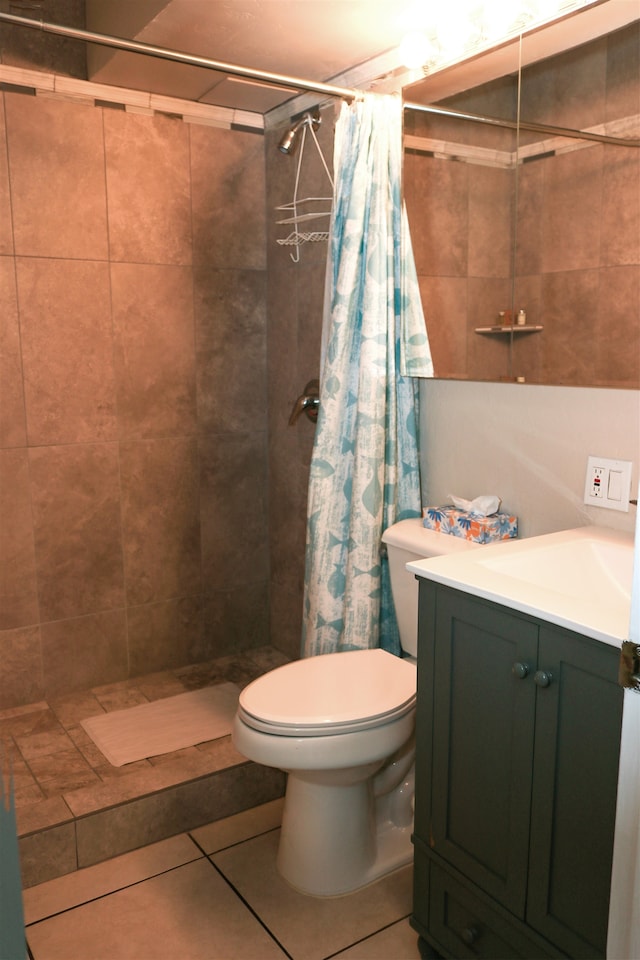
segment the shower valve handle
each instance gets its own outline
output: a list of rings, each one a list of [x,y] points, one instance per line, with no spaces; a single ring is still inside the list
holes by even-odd
[[[295,402],[289,421],[289,425],[294,425],[301,413],[304,413],[314,424],[317,420],[319,404],[319,380],[312,380],[305,386],[303,394],[299,396]]]

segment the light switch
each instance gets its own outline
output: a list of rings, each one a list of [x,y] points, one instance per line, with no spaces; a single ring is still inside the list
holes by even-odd
[[[609,470],[609,477],[607,497],[610,500],[621,501],[622,497],[622,472],[617,470]]]

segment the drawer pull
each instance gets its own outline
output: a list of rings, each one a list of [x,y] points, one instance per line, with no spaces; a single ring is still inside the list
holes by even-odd
[[[476,927],[471,926],[467,926],[460,932],[460,937],[466,945],[470,946],[474,944],[478,938],[479,932]]]
[[[526,663],[520,662],[515,662],[512,667],[512,673],[516,678],[521,679],[525,679],[529,673],[529,667]]]

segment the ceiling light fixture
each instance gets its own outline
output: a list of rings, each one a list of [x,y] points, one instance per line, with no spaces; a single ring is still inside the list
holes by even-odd
[[[542,26],[579,9],[600,2],[600,0],[486,0],[482,3],[465,0],[455,6],[451,5],[426,24],[423,13],[414,27],[406,33],[398,49],[400,61],[409,69],[422,68],[426,74],[487,50],[497,44],[515,38],[525,31]]]

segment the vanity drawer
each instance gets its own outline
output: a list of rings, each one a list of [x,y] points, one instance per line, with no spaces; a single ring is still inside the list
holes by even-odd
[[[487,958],[491,960],[508,960],[558,957],[563,956],[549,947],[548,951],[526,935],[517,925],[517,920],[512,923],[479,899],[447,873],[432,863],[430,870],[429,911],[429,930],[434,939],[440,943],[449,956],[462,960],[466,958]]]

